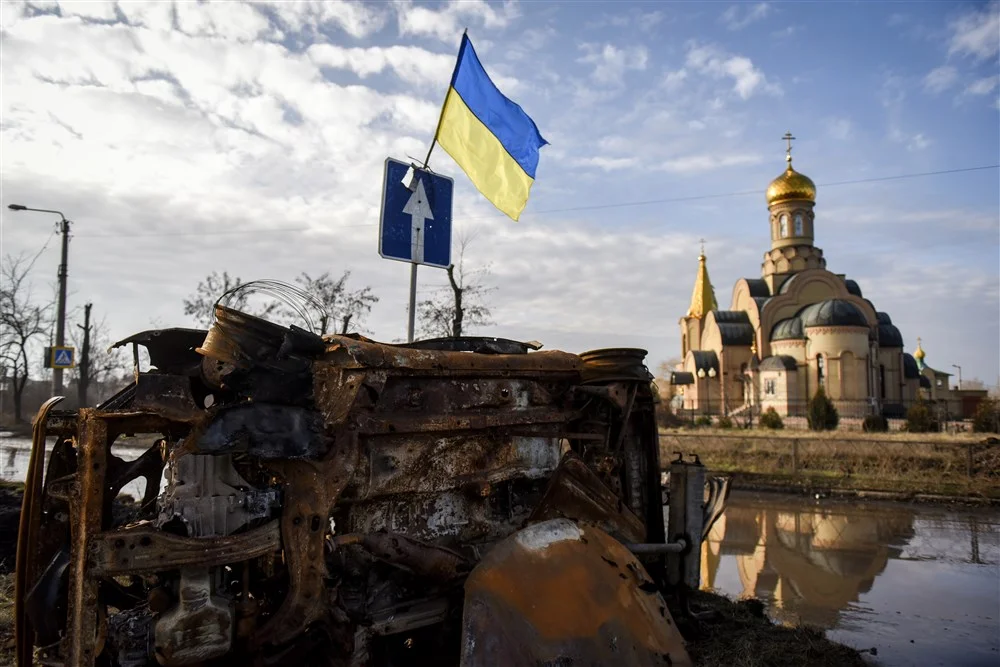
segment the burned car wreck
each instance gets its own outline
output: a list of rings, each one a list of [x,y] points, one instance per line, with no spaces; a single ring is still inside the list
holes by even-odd
[[[687,557],[702,530],[665,535],[654,392],[641,349],[611,349],[576,355],[499,339],[457,339],[388,346],[357,336],[317,335],[218,305],[210,330],[170,329],[140,333],[122,343],[147,349],[151,364],[132,384],[97,408],[61,413],[52,398],[37,416],[17,548],[16,633],[19,664],[98,665],[570,665],[680,665],[691,664],[667,605],[669,594],[698,563]],[[152,444],[132,461],[119,456],[120,438],[145,435]],[[146,481],[143,497],[125,507],[115,497],[137,478]],[[55,440],[45,463],[46,440]]]

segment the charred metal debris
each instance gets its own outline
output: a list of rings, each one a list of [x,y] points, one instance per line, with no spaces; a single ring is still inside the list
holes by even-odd
[[[211,330],[168,329],[144,332],[119,343],[148,350],[152,368],[98,408],[59,413],[53,398],[37,416],[18,547],[16,620],[19,664],[86,665],[493,665],[682,665],[690,662],[664,599],[681,572],[691,535],[680,534],[666,547],[653,390],[642,350],[610,349],[576,355],[498,339],[435,340],[408,345],[383,345],[358,336],[318,336],[218,305]],[[145,435],[152,445],[132,461],[121,456],[123,437]],[[123,506],[115,497],[138,479],[145,484],[134,505]],[[45,439],[56,440],[44,465]]]

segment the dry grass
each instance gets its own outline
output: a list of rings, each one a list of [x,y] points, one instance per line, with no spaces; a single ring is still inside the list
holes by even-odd
[[[972,448],[972,464],[970,477],[969,446],[983,440],[919,440],[899,437],[855,438],[825,434],[798,433],[790,436],[758,432],[690,431],[661,432],[661,460],[666,462],[673,458],[673,452],[697,453],[709,470],[734,474],[739,482],[752,482],[790,488],[823,489],[845,489],[913,494],[932,494],[992,498],[1000,498],[1000,446],[975,444]]]
[[[14,574],[0,574],[0,665],[14,665]]]
[[[737,429],[722,429],[714,427],[701,427],[697,428],[682,428],[660,429],[661,435],[710,435],[728,437],[747,435],[751,437],[763,437],[781,439],[813,439],[871,443],[876,442],[927,442],[960,444],[971,443],[981,443],[989,434],[968,432],[952,433],[910,433],[897,431],[884,433],[868,433],[858,430],[848,430],[841,428],[831,431],[816,431],[785,428],[780,430],[756,429],[749,431]]]
[[[762,602],[755,600],[733,601],[721,596],[700,592],[695,595],[692,601],[696,606],[716,612],[717,619],[682,628],[688,640],[687,648],[695,665],[702,667],[857,667],[866,665],[859,652],[849,647],[828,640],[821,630],[809,627],[786,627],[774,624],[764,615]]]

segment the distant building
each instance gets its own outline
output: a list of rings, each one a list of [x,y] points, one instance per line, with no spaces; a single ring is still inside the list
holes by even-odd
[[[671,378],[683,393],[683,409],[701,413],[736,413],[752,405],[775,409],[782,415],[805,415],[807,403],[821,385],[845,417],[877,413],[902,416],[907,405],[918,398],[921,384],[931,383],[929,399],[948,383],[945,373],[941,385],[937,375],[925,373],[923,362],[903,351],[903,337],[887,313],[878,311],[855,281],[829,271],[822,250],[814,245],[816,187],[811,179],[793,169],[789,133],[786,170],[771,182],[766,192],[771,242],[770,249],[764,254],[760,278],[743,278],[735,283],[729,310],[719,310],[702,249],[689,311],[679,320],[683,364]]]

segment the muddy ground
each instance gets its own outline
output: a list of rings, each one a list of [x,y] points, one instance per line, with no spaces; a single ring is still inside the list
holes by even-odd
[[[798,667],[805,665],[820,667],[852,667],[866,665],[858,651],[825,639],[821,631],[809,628],[788,628],[776,625],[765,616],[763,604],[756,600],[732,601],[717,595],[699,592],[692,599],[693,608],[714,612],[712,618],[697,622],[678,617],[678,625],[688,642],[687,648],[696,665],[703,667]],[[15,555],[21,499],[20,485],[0,484],[0,665],[13,665],[13,599]]]

